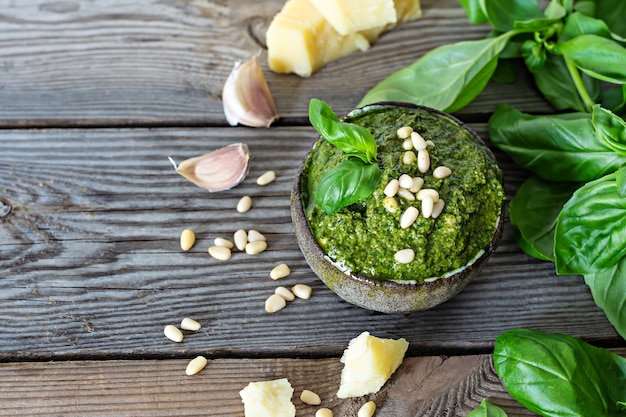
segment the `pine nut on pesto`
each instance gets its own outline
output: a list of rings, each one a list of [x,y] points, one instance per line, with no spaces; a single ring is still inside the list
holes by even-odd
[[[447,275],[467,265],[483,253],[490,244],[498,225],[505,196],[501,182],[501,171],[484,145],[476,141],[470,132],[448,117],[420,108],[383,106],[360,113],[356,112],[344,120],[369,129],[378,144],[378,155],[376,160],[382,171],[380,184],[371,195],[330,215],[326,214],[315,205],[314,195],[317,185],[324,174],[348,157],[323,139],[316,142],[304,163],[301,179],[304,211],[312,233],[329,258],[343,269],[374,279],[422,282]],[[415,188],[417,196],[406,188],[398,189],[397,209],[390,210],[389,197],[384,193],[386,185],[404,175],[414,178],[421,178]],[[406,141],[398,136],[398,130],[408,125],[413,129],[421,154],[421,164],[413,151],[407,151],[402,144]],[[422,210],[422,197],[431,197],[433,205],[427,202],[427,216],[420,215],[407,227],[408,221],[401,222],[401,218],[410,206]],[[416,254],[411,262],[398,262],[393,256],[404,249],[410,249]],[[448,167],[442,174],[440,168],[435,176],[432,171],[442,166]]]

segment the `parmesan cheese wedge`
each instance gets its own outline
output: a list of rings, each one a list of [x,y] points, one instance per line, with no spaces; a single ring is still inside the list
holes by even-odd
[[[294,391],[291,385],[286,378],[274,380],[255,382],[250,382],[244,389],[240,391],[240,396],[244,404],[244,413],[245,417],[295,417],[296,409],[291,399]]]
[[[341,376],[340,386],[336,397],[343,398],[357,397],[378,392],[403,361],[409,343],[403,338],[397,340],[391,339],[383,339],[372,336],[366,331],[357,337],[351,340],[347,348],[342,355],[341,361],[344,365]]]
[[[266,33],[266,42],[268,50],[268,63],[271,70],[277,73],[294,73],[302,77],[308,77],[328,63],[358,51],[365,51],[386,31],[401,23],[421,17],[421,9],[419,0],[354,0],[354,7],[348,8],[351,0],[287,0],[282,9],[272,20]],[[360,9],[358,4],[368,4],[368,9]],[[376,10],[381,11],[382,15],[373,12],[369,14],[366,10]],[[341,34],[336,27],[341,28]]]

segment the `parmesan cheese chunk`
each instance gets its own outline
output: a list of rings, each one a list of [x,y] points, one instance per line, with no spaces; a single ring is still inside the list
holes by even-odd
[[[341,376],[341,383],[336,397],[343,398],[357,397],[378,392],[402,362],[409,343],[403,338],[397,340],[391,339],[383,339],[372,336],[366,331],[357,337],[351,340],[341,359],[344,366]]]
[[[250,382],[244,389],[240,391],[240,396],[244,404],[244,413],[245,417],[295,417],[296,409],[291,400],[294,390],[286,378],[268,381]]]
[[[395,5],[393,0],[312,0],[313,5],[341,36],[360,31],[379,27],[383,27],[388,24],[395,24],[397,20]]]
[[[421,17],[421,9],[419,0],[393,0],[394,19],[390,19],[391,12],[389,6],[392,0],[355,0],[355,4],[367,3],[376,10],[385,10],[384,16],[380,17],[375,12],[365,20],[358,18],[364,11],[355,6],[348,10],[350,19],[355,20],[350,31],[341,34],[319,10],[324,9],[326,15],[336,15],[337,5],[348,5],[350,0],[321,0],[318,5],[318,0],[287,0],[282,9],[271,22],[266,33],[266,42],[268,50],[268,63],[271,70],[277,73],[294,73],[302,77],[308,77],[328,63],[358,51],[367,51],[371,44],[377,40],[381,34],[398,24]],[[327,10],[322,4],[330,4]],[[367,29],[354,29],[369,26]]]

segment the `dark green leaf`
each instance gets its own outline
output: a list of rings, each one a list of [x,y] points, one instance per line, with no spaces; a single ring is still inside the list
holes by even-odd
[[[541,70],[546,60],[546,52],[544,48],[542,43],[538,43],[533,40],[528,40],[522,44],[522,56],[528,69],[534,73]]]
[[[500,83],[513,83],[515,80],[515,68],[513,60],[507,59],[498,59],[497,67],[491,78],[492,81]]]
[[[626,1],[622,0],[596,0],[595,5],[594,16],[606,22],[612,32],[626,39]]]
[[[377,145],[375,140],[371,133],[364,127],[354,124],[340,121],[334,112],[324,101],[317,99],[311,99],[309,107],[309,119],[312,125],[320,134],[325,139],[348,155],[357,157],[367,163],[371,163],[377,157]]]
[[[616,172],[616,182],[618,195],[623,198],[625,198],[626,196],[626,165],[622,165]]]
[[[522,113],[510,106],[500,105],[489,121],[489,135],[494,145],[506,152],[518,165],[533,172],[541,178],[551,181],[566,181],[585,182],[615,171],[626,162],[626,157],[616,153],[596,138],[595,130],[591,121],[591,115],[587,113],[568,113],[550,116],[534,116]]]
[[[516,239],[520,247],[528,254],[543,260],[554,261],[554,235],[557,217],[565,204],[580,185],[579,183],[561,182],[549,182],[535,176],[530,176],[520,187],[510,203],[509,210],[511,224],[516,228],[518,235]]]
[[[596,0],[580,0],[576,2],[574,6],[574,10],[582,13],[588,16],[595,16],[596,14],[595,9],[596,11],[596,3],[595,5]]]
[[[618,402],[626,398],[626,359],[607,350],[592,346],[579,339],[560,334],[554,334],[528,329],[512,329],[496,337],[494,349],[494,368],[510,395],[531,411],[545,417],[575,417],[586,416],[623,417],[618,408]]]
[[[507,417],[507,415],[502,409],[495,405],[494,405],[484,398],[480,405],[468,414],[467,417]]]
[[[483,90],[496,68],[499,53],[503,50],[512,33],[507,33],[494,38],[472,41],[468,41],[442,46],[434,49],[410,65],[394,73],[370,90],[360,102],[358,107],[376,102],[385,101],[394,101],[407,102],[426,106],[449,112],[453,112],[463,107],[471,101]]]
[[[483,11],[481,4],[481,0],[459,0],[460,5],[465,9],[467,15],[469,20],[474,24],[481,24],[487,22],[487,17]]]
[[[315,201],[319,208],[327,214],[333,214],[345,207],[369,196],[376,188],[380,182],[381,174],[378,164],[366,164],[362,160],[355,158],[351,158],[344,161],[326,173],[321,179],[315,191]]]
[[[626,122],[621,118],[613,113],[609,110],[605,109],[598,105],[595,105],[592,110],[592,121],[598,137],[601,141],[616,152],[622,155],[626,155]]]
[[[609,109],[614,113],[626,116],[626,84],[620,85],[622,86],[612,88],[608,88],[603,92],[601,105],[605,108]]]
[[[498,0],[482,0],[484,5],[483,10],[488,20],[494,28],[502,32],[513,31],[516,21],[528,21],[543,18],[544,14],[539,7],[536,0],[510,0],[506,1]]]
[[[584,278],[586,283],[589,287],[594,300],[597,306],[603,310],[609,321],[620,335],[626,339],[626,258],[622,258],[622,260],[610,268],[604,269],[593,274],[587,274]]]
[[[604,21],[591,17],[579,12],[575,12],[567,18],[559,37],[559,42],[566,42],[578,36],[586,34],[592,34],[606,38],[611,39],[611,33],[608,27]]]
[[[580,97],[562,56],[552,54],[548,54],[542,70],[533,74],[534,79],[538,88],[547,100],[558,110],[571,110],[583,112],[587,110]],[[583,74],[583,81],[587,90],[593,99],[597,99],[600,94],[600,82],[590,77]]]
[[[555,263],[557,273],[562,275],[573,274],[589,274],[612,267],[626,255],[626,199],[620,197],[617,187],[616,176],[615,172],[588,183],[577,190],[569,201],[565,204],[558,217],[555,234]]]
[[[626,83],[626,49],[614,40],[607,39],[596,35],[581,35],[559,45],[559,49],[565,58],[570,61],[582,71],[597,79],[608,82],[620,84]]]

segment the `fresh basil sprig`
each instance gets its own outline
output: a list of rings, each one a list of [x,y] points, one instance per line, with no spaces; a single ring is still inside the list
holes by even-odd
[[[315,191],[315,201],[319,208],[327,214],[333,214],[345,207],[369,196],[380,183],[381,171],[375,160],[377,156],[377,144],[370,131],[360,125],[340,121],[328,104],[318,99],[311,99],[309,107],[309,119],[312,125],[324,139],[345,153],[349,158],[328,171],[321,179]]]
[[[466,417],[507,417],[507,415],[502,409],[485,399],[484,398],[480,405],[469,413]]]
[[[494,364],[495,370],[510,395],[531,411],[545,417],[588,416],[624,417],[620,404],[626,400],[626,359],[607,350],[595,347],[579,339],[561,334],[548,333],[529,329],[512,329],[498,336],[494,348]]]

